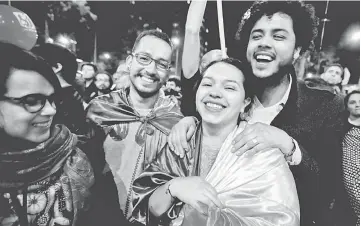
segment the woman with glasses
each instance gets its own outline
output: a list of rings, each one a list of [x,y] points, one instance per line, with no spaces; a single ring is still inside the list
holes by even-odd
[[[86,208],[86,201],[90,194],[90,189],[94,182],[93,170],[86,156],[77,146],[77,137],[73,134],[63,125],[54,125],[53,120],[56,113],[57,98],[56,94],[60,87],[59,82],[51,67],[41,58],[17,47],[6,43],[0,43],[0,176],[0,225],[40,226],[69,225],[79,225],[80,217]]]

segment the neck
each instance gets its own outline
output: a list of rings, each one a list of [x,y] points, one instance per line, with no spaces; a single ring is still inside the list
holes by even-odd
[[[352,124],[356,126],[360,126],[360,117],[358,116],[350,115],[349,117],[349,121],[352,121],[351,125]]]
[[[234,129],[236,125],[236,123],[230,123],[227,125],[216,125],[203,122],[202,121],[203,142],[209,146],[214,146],[218,148],[221,148],[221,146],[227,137]]]
[[[129,97],[132,103],[134,108],[143,109],[150,109],[154,108],[154,106],[159,96],[159,92],[149,97],[143,97],[137,92],[133,86],[130,86]]]
[[[286,92],[289,86],[290,82],[288,75],[286,75],[281,78],[279,82],[274,84],[269,85],[265,84],[264,89],[260,91],[260,92],[257,96],[259,100],[265,108],[273,105],[277,103],[282,99]]]
[[[2,141],[5,141],[2,143],[2,147],[6,147],[12,150],[16,150],[20,151],[34,148],[39,144],[35,143],[21,139],[12,137],[2,132],[0,136]]]

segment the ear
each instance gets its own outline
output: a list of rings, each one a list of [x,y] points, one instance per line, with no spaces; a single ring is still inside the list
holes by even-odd
[[[293,63],[300,57],[301,47],[297,47],[294,51],[293,56]]]
[[[322,73],[320,76],[321,79],[325,79],[325,73]]]
[[[62,70],[62,64],[58,63],[57,63],[56,67],[52,67],[53,70],[55,74],[56,74]]]
[[[132,64],[133,57],[134,56],[130,55],[126,58],[126,65],[127,71],[130,71],[131,64]]]
[[[241,107],[240,113],[244,113],[245,108],[251,103],[251,98],[249,97],[244,100],[242,108]]]

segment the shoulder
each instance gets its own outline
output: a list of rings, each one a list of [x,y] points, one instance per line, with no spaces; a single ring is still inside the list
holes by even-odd
[[[344,97],[341,95],[332,93],[330,90],[317,87],[312,87],[308,86],[305,82],[299,81],[298,82],[298,96],[301,101],[306,104],[309,103],[316,103],[319,107],[323,107],[335,113],[340,113],[344,110],[344,106],[343,101]]]

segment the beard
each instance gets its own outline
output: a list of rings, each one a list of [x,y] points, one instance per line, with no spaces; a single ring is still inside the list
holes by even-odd
[[[275,73],[270,76],[261,78],[254,75],[252,77],[253,82],[255,89],[256,87],[257,92],[260,91],[264,90],[264,88],[278,85],[282,82],[283,78],[289,74],[293,71],[293,66],[292,64],[290,65],[286,65],[279,68],[278,72]]]
[[[158,94],[159,93],[159,89],[157,89],[153,91],[149,92],[150,91],[142,91],[142,90],[138,88],[136,84],[134,84],[132,79],[130,79],[130,81],[131,85],[138,94],[140,97],[145,98],[149,98],[154,96]],[[136,73],[138,74],[134,77],[140,77],[143,75],[140,73]]]

